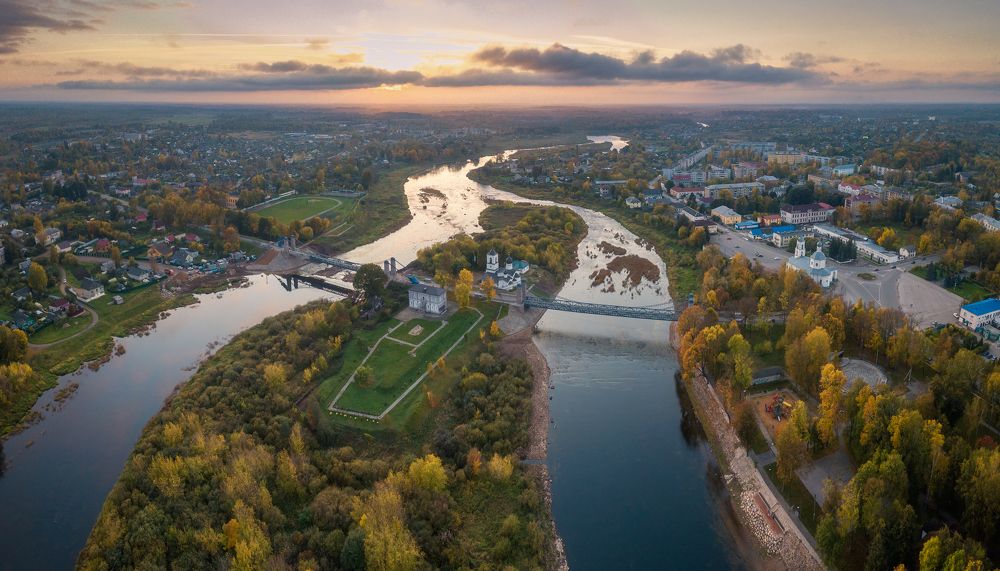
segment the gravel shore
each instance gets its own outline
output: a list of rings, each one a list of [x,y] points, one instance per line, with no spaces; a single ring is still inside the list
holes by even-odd
[[[780,562],[782,567],[792,570],[817,570],[825,568],[819,556],[799,530],[791,517],[773,494],[739,440],[720,399],[704,377],[684,382],[696,412],[724,471],[724,475],[740,519],[745,527],[756,540],[761,553]],[[676,334],[676,324],[671,324],[671,341],[676,350],[679,341]]]

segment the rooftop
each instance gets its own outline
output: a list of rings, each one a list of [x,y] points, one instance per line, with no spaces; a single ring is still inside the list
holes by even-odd
[[[435,286],[424,284],[417,284],[410,287],[409,291],[419,293],[436,296],[444,295],[445,291],[443,288]]]
[[[978,316],[984,315],[998,311],[1000,311],[1000,299],[992,298],[969,304],[962,307],[963,310]]]

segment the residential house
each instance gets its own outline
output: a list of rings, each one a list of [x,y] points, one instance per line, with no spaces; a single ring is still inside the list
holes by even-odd
[[[177,266],[186,267],[193,265],[198,257],[198,252],[187,248],[178,248],[174,253],[170,261],[170,263]]]
[[[99,282],[91,278],[86,278],[80,281],[80,287],[75,289],[78,297],[78,298],[84,301],[91,301],[104,295],[105,291],[104,286]]]
[[[24,260],[18,264],[18,268],[21,273],[27,273],[31,266],[32,262],[30,258]]]
[[[173,247],[169,244],[165,242],[157,242],[152,244],[148,247],[147,254],[150,258],[157,258],[166,259],[173,255]]]
[[[62,234],[61,230],[57,228],[46,228],[40,236],[41,241],[40,245],[44,246],[48,246],[57,242],[61,238]]]
[[[625,201],[627,207],[631,209],[638,209],[643,206],[643,202],[639,199],[633,196],[628,196]]]
[[[446,291],[440,287],[423,284],[417,284],[410,287],[408,293],[409,307],[418,311],[431,314],[438,315],[444,314],[447,309]]]
[[[688,187],[688,188],[676,186],[671,188],[669,192],[672,197],[677,199],[686,201],[691,197],[697,197],[704,196],[704,187]]]
[[[32,294],[30,288],[26,287],[23,287],[16,290],[12,293],[12,297],[18,302],[23,302],[32,298]]]
[[[779,214],[762,214],[757,217],[757,221],[764,226],[768,226],[781,225],[783,222],[782,216]]]
[[[127,269],[126,274],[128,278],[137,281],[144,283],[148,281],[151,277],[151,273],[150,270],[136,266],[132,266]]]
[[[57,249],[59,253],[66,253],[71,251],[72,247],[72,243],[69,241],[62,241],[57,244]]]
[[[856,215],[860,213],[866,208],[870,210],[881,203],[881,201],[878,197],[865,193],[852,196],[848,196],[845,200],[845,206],[852,214]]]
[[[901,258],[906,259],[914,257],[917,255],[917,249],[915,245],[908,244],[903,246],[899,249],[899,253]]]

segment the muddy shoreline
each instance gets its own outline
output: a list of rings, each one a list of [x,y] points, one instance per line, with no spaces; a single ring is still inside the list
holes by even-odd
[[[569,567],[565,552],[564,542],[558,532],[552,512],[552,500],[551,481],[546,464],[549,424],[550,426],[549,393],[551,371],[545,358],[532,339],[535,324],[544,313],[543,311],[526,313],[523,317],[527,323],[522,329],[505,337],[499,345],[500,352],[504,357],[524,360],[532,370],[534,381],[532,391],[532,407],[529,431],[529,444],[524,456],[526,472],[531,476],[542,491],[551,528],[551,543],[548,550],[547,568],[557,571],[568,571]]]

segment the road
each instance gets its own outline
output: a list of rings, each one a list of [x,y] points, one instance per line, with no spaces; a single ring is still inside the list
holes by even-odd
[[[68,337],[51,343],[39,344],[34,344],[29,342],[29,348],[35,350],[42,350],[62,343],[80,335],[92,329],[99,322],[99,316],[96,311],[84,304],[80,303],[81,307],[91,315],[91,322],[87,327]],[[60,293],[64,298],[66,295],[66,282],[65,271],[60,265],[59,270],[59,289]],[[54,324],[49,327],[57,326]]]

